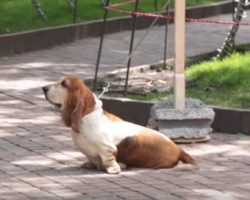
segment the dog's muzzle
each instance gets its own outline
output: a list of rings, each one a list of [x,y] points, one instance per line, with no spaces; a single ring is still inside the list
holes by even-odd
[[[43,87],[42,88],[42,89],[45,95],[46,95],[49,89],[49,86],[45,86]]]
[[[48,93],[50,86],[46,86],[42,87],[42,89],[44,93],[46,100],[56,107],[57,110],[60,110],[62,106],[62,104],[53,102],[48,98]]]

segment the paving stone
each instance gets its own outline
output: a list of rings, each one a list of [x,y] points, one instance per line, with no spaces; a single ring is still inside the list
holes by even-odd
[[[62,198],[61,197],[53,196],[54,197],[50,196],[49,198],[47,197],[36,198],[35,200],[62,200]],[[84,200],[85,200],[85,199],[84,198]]]

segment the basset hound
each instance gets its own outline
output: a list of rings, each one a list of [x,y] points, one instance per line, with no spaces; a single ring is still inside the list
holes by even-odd
[[[78,76],[69,76],[64,79],[53,84],[42,87],[46,98],[49,102],[58,108],[61,114],[61,117],[66,126],[72,128],[72,135],[73,141],[78,150],[82,152],[87,157],[88,161],[82,165],[86,168],[104,168],[110,174],[118,174],[123,168],[130,167],[152,168],[154,169],[161,168],[170,168],[175,166],[180,160],[184,163],[190,164],[197,168],[197,164],[196,159],[183,150],[167,137],[159,132],[136,124],[125,121],[114,115],[103,110],[102,106],[102,102],[83,82]]]

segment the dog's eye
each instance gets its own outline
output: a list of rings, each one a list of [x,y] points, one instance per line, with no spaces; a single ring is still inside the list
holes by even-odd
[[[66,81],[64,79],[61,83],[61,86],[65,88],[67,88]]]

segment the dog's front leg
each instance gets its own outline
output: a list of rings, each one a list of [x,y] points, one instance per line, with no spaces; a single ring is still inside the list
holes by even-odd
[[[102,163],[107,172],[107,173],[112,174],[117,174],[121,172],[121,169],[119,165],[116,160],[116,155],[117,151],[116,147],[111,147],[109,146],[104,149],[100,155],[101,159],[102,159]]]

